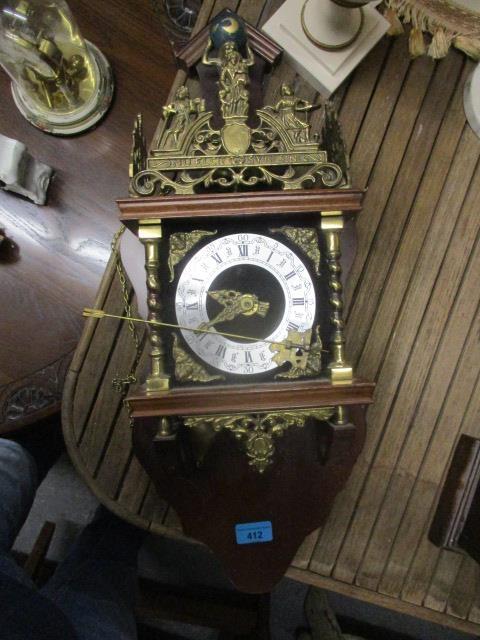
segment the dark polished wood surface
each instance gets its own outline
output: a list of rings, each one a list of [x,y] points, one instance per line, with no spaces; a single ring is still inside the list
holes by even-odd
[[[324,524],[337,493],[342,489],[363,446],[365,437],[365,407],[350,407],[350,417],[355,426],[346,433],[335,432],[326,421],[308,420],[302,428],[291,428],[275,441],[272,463],[262,475],[254,471],[242,446],[231,433],[218,433],[210,440],[204,440],[205,431],[181,428],[174,439],[157,439],[158,419],[136,419],[133,429],[133,450],[152,480],[159,495],[173,507],[181,520],[185,534],[208,545],[220,560],[231,582],[241,591],[252,593],[269,593],[285,573],[300,544],[315,528]],[[238,544],[234,534],[238,524],[266,522],[272,527],[272,540],[264,544]]]
[[[116,83],[114,102],[104,121],[94,130],[72,138],[60,138],[41,133],[24,119],[14,105],[7,75],[0,70],[0,133],[26,143],[34,157],[54,168],[55,176],[50,188],[47,206],[41,207],[0,190],[0,227],[18,247],[18,259],[12,262],[0,262],[0,432],[8,431],[57,410],[60,403],[64,374],[83,327],[81,310],[92,303],[110,253],[110,241],[119,226],[115,199],[128,194],[128,165],[132,126],[137,112],[143,112],[147,137],[151,140],[158,118],[158,114],[175,75],[175,66],[169,43],[162,30],[162,24],[153,2],[142,0],[133,3],[126,0],[110,0],[100,3],[89,0],[70,0],[70,5],[84,36],[100,47],[112,65]]]

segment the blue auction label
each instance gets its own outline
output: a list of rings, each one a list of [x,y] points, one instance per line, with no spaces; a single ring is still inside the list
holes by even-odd
[[[235,527],[236,541],[238,545],[251,544],[259,544],[273,541],[273,536],[272,523],[268,520],[263,522],[248,523],[242,524],[237,524]]]

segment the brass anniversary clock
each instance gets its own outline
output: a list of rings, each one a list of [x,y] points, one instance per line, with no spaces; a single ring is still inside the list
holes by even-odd
[[[350,188],[345,168],[325,142],[311,136],[308,113],[317,107],[296,94],[289,84],[282,85],[274,105],[262,106],[263,69],[280,55],[275,44],[229,11],[222,13],[178,55],[186,68],[198,63],[199,84],[194,80],[176,89],[171,102],[163,108],[164,126],[147,154],[140,116],[136,121],[130,174],[132,198],[119,201],[122,221],[135,232],[145,248],[150,330],[150,369],[144,384],[130,391],[127,400],[132,414],[134,451],[153,480],[160,496],[167,499],[178,513],[186,533],[208,544],[221,558],[231,579],[242,591],[267,592],[283,574],[304,537],[324,522],[334,499],[347,478],[363,443],[365,406],[371,402],[374,385],[357,380],[345,357],[343,309],[341,239],[349,219],[361,208],[362,192]]]

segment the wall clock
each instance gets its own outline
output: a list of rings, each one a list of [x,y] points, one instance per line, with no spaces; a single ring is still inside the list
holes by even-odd
[[[357,380],[345,354],[341,239],[351,228],[348,222],[360,209],[363,193],[350,187],[345,163],[335,161],[339,143],[322,145],[311,135],[306,115],[316,107],[285,84],[276,103],[251,110],[250,95],[261,93],[263,68],[280,54],[274,43],[228,10],[194,38],[178,56],[213,73],[203,74],[200,95],[187,85],[177,88],[171,103],[163,109],[164,127],[148,154],[140,117],[136,120],[130,173],[132,198],[119,201],[122,221],[137,234],[144,247],[150,329],[150,365],[146,379],[128,394],[135,454],[152,478],[159,494],[170,502],[179,515],[186,533],[208,544],[218,554],[235,586],[246,591],[268,591],[280,579],[305,535],[323,523],[340,488],[344,485],[364,441],[365,408],[372,400],[373,384]],[[332,134],[336,126],[327,118],[327,133]]]

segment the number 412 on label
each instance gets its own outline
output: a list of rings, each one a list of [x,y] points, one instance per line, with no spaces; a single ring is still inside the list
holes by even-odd
[[[236,542],[240,545],[265,543],[273,541],[273,534],[272,523],[268,520],[263,522],[237,524],[235,527]]]

